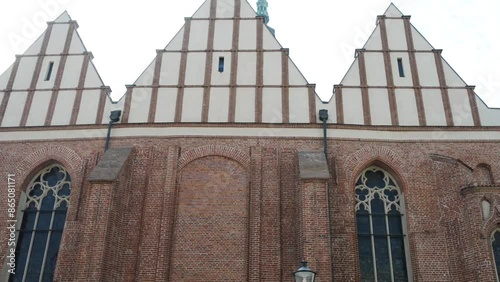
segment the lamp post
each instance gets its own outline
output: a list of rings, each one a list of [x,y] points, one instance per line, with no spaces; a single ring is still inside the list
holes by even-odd
[[[301,267],[295,272],[294,273],[295,282],[315,282],[316,272],[312,271],[307,265],[307,261],[303,260],[305,261],[301,261]]]

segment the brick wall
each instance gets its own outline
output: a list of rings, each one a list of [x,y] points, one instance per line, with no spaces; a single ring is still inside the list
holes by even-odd
[[[247,281],[248,239],[248,196],[249,192],[247,171],[234,161],[220,156],[207,156],[192,162],[181,170],[179,180],[179,193],[175,218],[172,256],[170,268],[169,281],[198,281],[202,278],[207,281],[219,281],[223,280],[236,281]]]
[[[312,241],[300,242],[300,210],[297,150],[322,150],[322,139],[280,138],[113,138],[111,147],[134,147],[134,151],[124,172],[115,183],[95,185],[85,180],[102,156],[104,140],[49,141],[0,144],[0,174],[16,173],[19,192],[39,169],[53,160],[63,164],[73,178],[71,204],[61,246],[56,273],[57,281],[211,281],[226,275],[228,281],[290,281],[301,259],[303,247],[321,248],[321,243]],[[500,222],[498,183],[500,179],[500,148],[496,142],[379,142],[330,139],[329,144],[329,158],[335,162],[331,203],[334,252],[333,260],[335,281],[357,281],[359,276],[354,205],[354,181],[362,170],[371,164],[379,165],[391,173],[401,186],[405,200],[412,272],[415,281],[494,281],[494,270],[490,247],[490,236]],[[0,259],[5,259],[7,234],[5,227],[7,214],[0,211]],[[488,219],[482,219],[481,202],[485,197],[491,200],[492,212]],[[319,281],[331,281],[323,271],[318,272]],[[314,258],[309,265],[313,269],[324,269],[324,265],[315,265]],[[485,183],[492,187],[475,188],[474,183]],[[7,206],[6,197],[1,196],[0,206]],[[463,192],[462,188],[470,183],[473,187]]]

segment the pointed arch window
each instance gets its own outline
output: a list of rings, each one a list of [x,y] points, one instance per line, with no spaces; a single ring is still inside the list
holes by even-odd
[[[492,235],[491,239],[492,249],[494,259],[495,263],[495,269],[497,280],[498,281],[500,281],[500,231],[498,228]]]
[[[388,172],[376,166],[371,166],[363,171],[357,180],[355,189],[356,197],[356,206],[357,232],[361,277],[361,281],[409,281],[407,253],[407,242],[404,215],[403,200],[400,189],[395,180]]]
[[[58,164],[53,164],[43,169],[33,178],[28,187],[23,201],[20,206],[22,210],[22,220],[19,231],[16,249],[16,274],[9,277],[9,281],[53,281],[53,277],[63,230],[65,224],[71,188],[71,179],[65,168]]]

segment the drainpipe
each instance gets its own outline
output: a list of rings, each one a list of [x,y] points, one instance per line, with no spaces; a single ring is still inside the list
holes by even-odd
[[[330,246],[331,268],[331,276],[332,274],[331,281],[334,282],[334,272],[333,253],[334,249],[333,248],[333,242],[332,221],[331,200],[331,191],[329,182],[327,182],[327,204],[328,212],[329,228]],[[328,154],[327,133],[327,121],[329,116],[328,114],[328,110],[322,108],[319,112],[319,118],[323,123],[323,136],[324,150],[325,158],[329,168]]]
[[[114,110],[116,111],[111,111],[109,124],[107,134],[106,142],[105,147],[105,151],[107,151],[109,147],[110,140],[110,136],[113,123],[119,122],[121,114],[121,110]]]
[[[327,121],[329,116],[328,114],[328,110],[324,109],[320,109],[322,110],[319,110],[319,118],[323,123],[324,146],[324,150],[325,156],[328,162],[327,145]]]

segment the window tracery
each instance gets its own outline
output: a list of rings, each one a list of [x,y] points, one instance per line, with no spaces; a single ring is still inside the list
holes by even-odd
[[[22,221],[20,227],[16,250],[17,265],[16,274],[10,276],[9,281],[52,281],[56,264],[59,247],[65,223],[71,189],[71,179],[65,168],[58,164],[53,164],[41,170],[33,179],[30,183],[26,191],[25,200],[20,206],[22,210]]]
[[[406,234],[404,226],[404,212],[401,191],[393,177],[387,172],[376,166],[372,166],[364,170],[358,178],[355,186],[356,200],[356,213],[358,242],[361,276],[361,281],[408,281],[408,271],[406,253]]]

